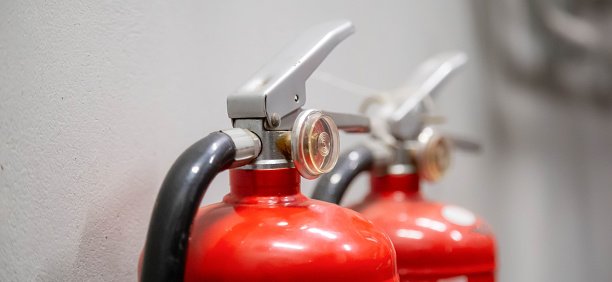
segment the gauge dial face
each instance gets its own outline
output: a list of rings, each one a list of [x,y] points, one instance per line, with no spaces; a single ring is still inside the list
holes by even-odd
[[[338,130],[333,120],[328,116],[316,110],[306,110],[300,114],[296,120],[292,133],[292,154],[295,166],[303,177],[310,179],[316,178],[320,174],[328,172],[333,168],[337,161],[339,154],[339,137]]]

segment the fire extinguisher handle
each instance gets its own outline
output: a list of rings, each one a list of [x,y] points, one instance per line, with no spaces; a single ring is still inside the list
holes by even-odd
[[[228,97],[227,102],[228,116],[233,119],[256,118],[266,118],[266,130],[279,130],[280,126],[290,127],[292,122],[281,122],[282,118],[294,112],[302,107],[306,102],[305,82],[337,45],[354,32],[354,26],[350,21],[344,20],[324,23],[316,26],[304,32],[260,69],[237,90]]]
[[[360,145],[344,153],[340,156],[336,165],[330,172],[319,177],[320,178],[316,185],[312,198],[332,203],[339,204],[349,185],[360,172],[372,169],[375,162],[375,156],[371,149],[364,145]]]
[[[444,82],[463,66],[465,65],[468,59],[466,54],[461,52],[447,52],[435,56],[429,59],[420,65],[412,76],[407,85],[397,90],[395,100],[398,105],[391,114],[387,112],[389,125],[392,135],[401,140],[409,140],[422,128],[423,124],[420,111],[415,111],[421,103],[432,97]]]
[[[210,183],[220,171],[230,168],[236,157],[236,146],[233,140],[229,135],[219,132],[214,132],[192,145],[175,161],[163,182],[154,207],[147,235],[144,251],[141,281],[183,281],[189,236],[192,222],[202,198]]]

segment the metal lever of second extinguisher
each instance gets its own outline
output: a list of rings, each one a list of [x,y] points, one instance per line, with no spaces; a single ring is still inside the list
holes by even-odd
[[[412,138],[421,126],[422,121],[414,110],[425,99],[430,96],[457,70],[467,62],[467,56],[461,52],[451,52],[437,55],[420,65],[407,86],[400,89],[398,95],[394,97],[395,103],[399,105],[388,117],[391,133],[400,139],[406,140]]]
[[[229,96],[227,102],[228,114],[231,119],[250,118],[265,118],[270,129],[275,129],[280,126],[280,119],[302,107],[305,103],[305,82],[326,57],[337,45],[354,32],[354,25],[349,21],[335,21],[316,26],[303,33],[250,78],[234,93]]]
[[[418,105],[424,98],[433,94],[447,78],[467,62],[467,54],[460,52],[451,52],[437,55],[420,65],[410,80],[406,87],[402,87],[399,91],[398,98],[402,103],[394,112],[391,117],[394,121],[398,121],[402,119]]]

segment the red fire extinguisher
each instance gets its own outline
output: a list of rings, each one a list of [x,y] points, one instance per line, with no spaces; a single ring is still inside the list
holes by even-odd
[[[493,232],[489,225],[469,210],[450,204],[436,202],[425,198],[419,191],[419,180],[435,181],[441,178],[449,166],[451,145],[467,149],[477,149],[479,145],[464,139],[451,138],[432,128],[429,124],[442,120],[428,113],[432,103],[430,95],[446,78],[467,61],[467,57],[461,53],[446,53],[434,57],[420,66],[408,87],[400,90],[397,96],[374,96],[366,101],[365,109],[372,105],[377,104],[370,116],[379,122],[372,129],[373,140],[344,153],[333,170],[321,177],[315,189],[313,198],[339,204],[342,197],[350,183],[359,172],[370,171],[371,192],[362,202],[350,207],[382,227],[392,239],[398,258],[398,269],[401,281],[451,281],[456,282],[495,281],[495,241]]]
[[[155,204],[139,269],[139,281],[398,281],[396,254],[389,237],[377,226],[354,211],[325,202],[306,198],[300,191],[300,176],[311,179],[331,170],[339,157],[338,129],[354,132],[367,132],[370,126],[368,117],[301,109],[305,102],[305,82],[336,45],[353,33],[353,25],[348,20],[323,24],[308,30],[287,47],[227,99],[227,106],[234,128],[213,133],[188,148],[175,162],[164,180]],[[199,208],[199,203],[212,179],[223,169],[230,169],[230,193],[219,203]]]

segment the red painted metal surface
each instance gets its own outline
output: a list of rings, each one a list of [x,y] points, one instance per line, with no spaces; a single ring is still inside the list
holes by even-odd
[[[419,191],[419,181],[418,174],[406,174],[404,175],[389,175],[378,177],[371,174],[371,185],[372,191],[363,202],[351,207],[371,220],[384,229],[391,238],[397,253],[399,274],[402,282],[410,281],[479,282],[495,281],[495,241],[493,231],[484,221],[465,209],[452,205],[430,201],[424,198]]]
[[[294,168],[271,170],[230,170],[231,193],[225,196],[223,202],[200,208],[194,220],[188,250],[185,281],[355,281],[360,282],[387,281],[399,281],[396,265],[396,255],[389,237],[379,228],[354,211],[321,201],[308,199],[300,193],[300,177]]]

